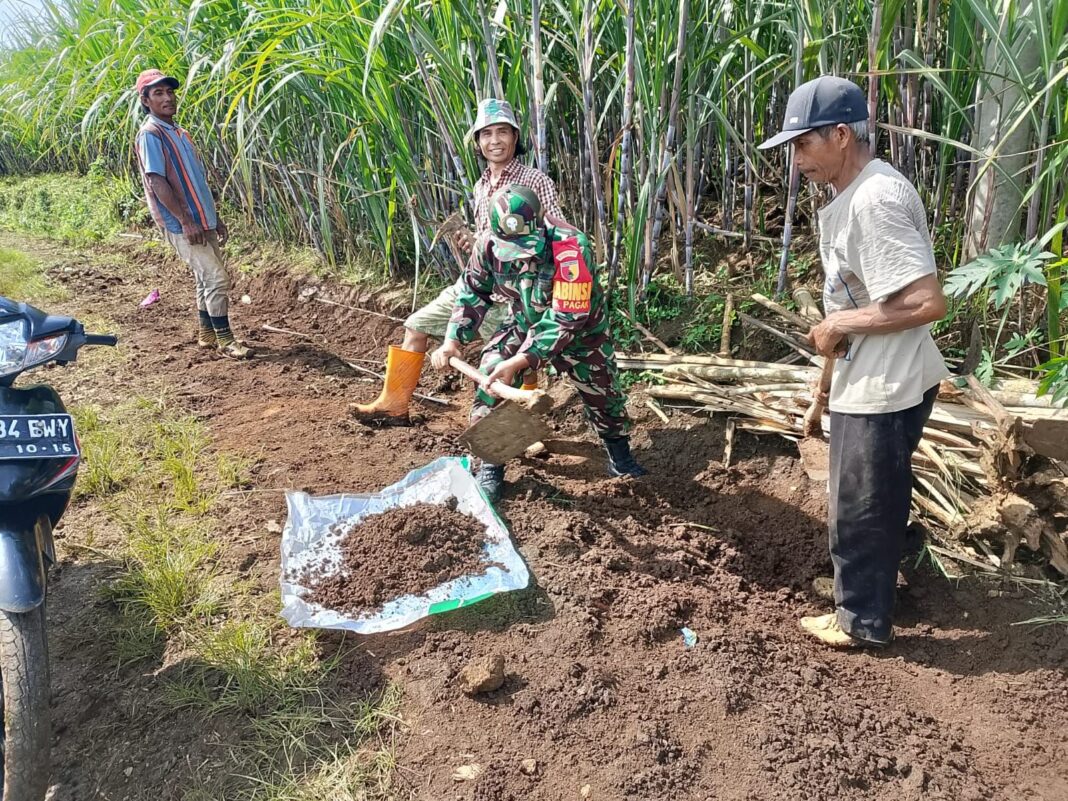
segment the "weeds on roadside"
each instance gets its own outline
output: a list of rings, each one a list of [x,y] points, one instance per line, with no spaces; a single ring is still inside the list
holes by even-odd
[[[219,549],[200,525],[175,518],[165,508],[157,507],[151,511],[141,512],[122,522],[128,536],[124,573],[109,587],[108,594],[126,613],[148,621],[160,636],[184,627],[188,621],[202,619],[215,613],[220,605],[219,593],[213,585],[215,573],[213,560]]]
[[[233,755],[229,776],[213,777],[187,791],[189,800],[224,797],[250,801],[320,801],[378,797],[387,791],[394,766],[391,742],[400,692],[389,687],[377,697],[356,701],[343,698],[333,687],[333,673],[343,654],[321,655],[314,634],[292,635],[277,616],[278,595],[256,596],[217,567],[222,551],[210,514],[222,491],[248,486],[255,460],[210,452],[207,430],[194,418],[173,412],[163,400],[141,398],[106,415],[89,406],[75,411],[86,465],[78,500],[97,503],[125,535],[121,573],[105,591],[120,613],[114,633],[115,649],[120,664],[165,657],[174,667],[160,695],[165,705],[201,716],[226,718],[242,736],[235,742],[219,743]]]
[[[54,285],[45,277],[41,265],[33,259],[15,250],[0,248],[0,295],[16,301],[39,302],[61,299],[67,294],[62,288]]]
[[[108,177],[96,171],[88,175],[55,174],[15,178],[0,181],[0,223],[11,229],[60,239],[69,243],[80,244],[105,240],[121,230],[124,220],[132,215],[141,223],[146,216],[143,201],[131,182],[125,178]]]
[[[327,693],[306,699],[303,707],[289,715],[271,715],[255,720],[255,736],[249,744],[237,750],[236,755],[254,768],[248,789],[237,793],[239,801],[360,801],[388,797],[396,767],[395,737],[400,721],[397,715],[401,700],[400,689],[391,683],[378,696],[366,701],[346,702]]]
[[[253,714],[285,714],[302,706],[305,698],[318,692],[319,685],[336,664],[336,659],[320,659],[316,651],[314,636],[306,635],[296,644],[282,648],[273,640],[277,625],[258,619],[229,619],[219,625],[191,627],[188,634],[195,659],[182,678],[168,686],[167,699],[177,707],[194,709],[209,715],[233,712]]]
[[[95,498],[105,498],[123,489],[141,469],[141,463],[132,441],[116,426],[107,425],[102,419],[99,410],[94,407],[77,407],[72,411],[81,446],[82,458],[74,499]]]

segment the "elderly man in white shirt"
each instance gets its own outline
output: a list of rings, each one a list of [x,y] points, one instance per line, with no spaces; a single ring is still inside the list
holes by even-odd
[[[812,181],[832,184],[837,194],[819,213],[820,253],[825,273],[824,298],[826,318],[809,333],[810,340],[821,355],[836,360],[827,403],[831,413],[829,511],[830,550],[835,574],[835,613],[801,619],[802,628],[821,642],[834,647],[883,646],[892,640],[896,579],[910,511],[912,487],[911,456],[918,445],[941,381],[949,374],[929,330],[946,312],[924,208],[915,188],[893,167],[869,155],[867,103],[862,91],[850,81],[826,75],[797,88],[788,100],[783,130],[760,147],[767,148],[792,142],[799,170]]]

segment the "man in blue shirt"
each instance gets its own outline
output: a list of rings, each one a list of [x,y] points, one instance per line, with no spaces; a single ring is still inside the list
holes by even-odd
[[[147,116],[137,136],[137,156],[149,208],[167,240],[192,271],[195,279],[198,314],[198,345],[214,348],[227,357],[241,359],[250,357],[250,350],[235,338],[230,328],[228,313],[230,282],[220,247],[229,238],[225,224],[218,218],[203,164],[187,132],[173,123],[177,106],[175,91],[180,82],[155,69],[141,72],[136,83],[136,90]]]

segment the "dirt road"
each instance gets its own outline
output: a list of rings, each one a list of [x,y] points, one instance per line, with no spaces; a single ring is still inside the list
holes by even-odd
[[[897,642],[883,653],[831,653],[808,643],[797,629],[797,617],[826,608],[809,590],[810,579],[827,571],[824,492],[806,478],[787,443],[746,440],[735,451],[736,467],[722,468],[722,424],[676,412],[666,426],[635,402],[637,454],[652,474],[639,482],[604,479],[602,459],[574,406],[558,416],[558,434],[587,442],[586,454],[509,465],[510,486],[501,509],[535,578],[531,590],[492,600],[394,636],[354,640],[341,668],[357,694],[394,679],[404,692],[392,798],[430,799],[695,799],[781,801],[800,799],[1065,801],[1068,797],[1068,640],[1061,629],[1010,625],[1037,613],[1026,598],[994,597],[993,588],[966,582],[957,587],[924,568],[905,570]],[[133,392],[162,386],[208,423],[215,449],[261,460],[252,491],[239,495],[220,521],[224,570],[265,594],[277,590],[278,536],[266,522],[284,519],[283,489],[372,491],[443,454],[456,453],[469,395],[425,373],[423,387],[453,400],[453,406],[419,405],[425,421],[413,428],[370,430],[346,420],[346,404],[378,392],[345,362],[374,368],[396,336],[395,322],[316,301],[321,297],[368,308],[374,299],[274,273],[241,282],[252,303],[235,307],[236,326],[260,351],[252,363],[238,364],[200,353],[191,339],[188,282],[179,268],[146,251],[122,251],[101,262],[51,250],[52,273],[74,293],[66,308],[115,320],[126,332],[127,362],[120,372],[88,371],[71,386],[77,397],[106,397],[120,380]],[[238,757],[215,744],[227,738],[221,722],[167,711],[157,700],[166,666],[123,665],[93,633],[109,616],[95,589],[113,567],[62,543],[50,610],[55,678],[57,799],[182,799],[198,772]],[[470,658],[503,654],[507,679],[499,691],[472,699],[462,693],[455,679]],[[475,781],[456,781],[454,769],[475,763],[484,770]],[[146,311],[136,305],[156,285],[164,300]],[[682,626],[698,633],[694,648],[683,645]],[[344,638],[329,633],[319,640],[326,651]],[[304,335],[268,334],[264,323]],[[75,509],[67,531],[86,524]]]

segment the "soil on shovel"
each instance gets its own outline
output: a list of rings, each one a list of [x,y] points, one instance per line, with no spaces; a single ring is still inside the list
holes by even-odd
[[[339,544],[341,555],[340,565],[319,563],[300,577],[299,582],[312,590],[306,600],[329,609],[353,615],[376,610],[389,601],[408,594],[421,594],[441,584],[468,574],[481,574],[488,565],[482,558],[486,526],[476,519],[458,512],[453,498],[448,506],[423,503],[397,508],[365,518],[346,532]]]

